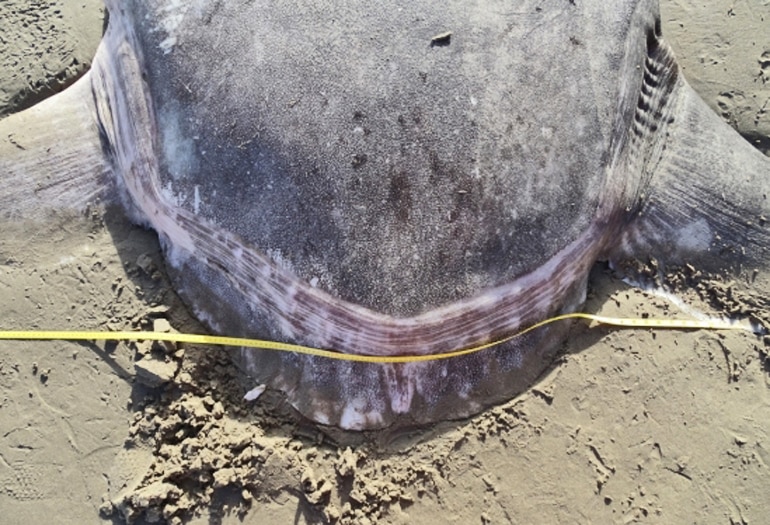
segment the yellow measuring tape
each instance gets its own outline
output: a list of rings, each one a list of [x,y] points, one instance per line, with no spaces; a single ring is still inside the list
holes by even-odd
[[[380,356],[349,354],[299,345],[255,339],[180,333],[167,333],[147,331],[47,331],[32,330],[6,331],[0,330],[0,340],[53,340],[86,341],[104,340],[117,341],[144,340],[166,342],[203,344],[244,347],[290,352],[338,360],[372,363],[408,363],[446,359],[471,354],[507,342],[548,324],[569,319],[582,319],[605,325],[622,327],[643,328],[731,330],[743,330],[755,332],[754,328],[746,322],[735,322],[724,320],[682,320],[623,318],[607,317],[583,313],[570,313],[553,317],[535,324],[511,336],[469,348],[439,354],[394,356]]]

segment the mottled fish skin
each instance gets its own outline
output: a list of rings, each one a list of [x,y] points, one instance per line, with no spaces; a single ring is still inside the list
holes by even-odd
[[[93,67],[100,122],[117,171],[121,173],[127,208],[135,210],[134,216],[158,232],[172,267],[177,268],[177,286],[198,315],[219,331],[239,335],[267,337],[350,353],[381,355],[434,354],[485,343],[510,335],[544,318],[577,309],[585,298],[585,281],[590,267],[604,250],[608,238],[616,233],[620,185],[613,191],[608,190],[587,230],[534,270],[501,285],[481,290],[475,295],[410,316],[391,316],[336,297],[285,269],[240,237],[173,203],[160,183],[155,108],[142,80],[142,55],[130,26],[113,23],[106,41],[123,52],[99,55]],[[566,325],[547,327],[480,354],[447,361],[394,365],[348,363],[248,349],[241,350],[238,359],[249,376],[283,391],[299,411],[319,423],[354,429],[378,428],[398,424],[413,424],[466,416],[526,389],[550,362],[566,329]],[[623,139],[615,142],[614,161],[623,161]],[[233,315],[211,314],[229,310]]]
[[[713,269],[750,263],[765,267],[770,243],[766,229],[735,217],[768,214],[768,204],[754,188],[767,189],[768,165],[709,112],[684,81],[661,34],[656,1],[559,3],[521,2],[513,13],[506,2],[474,7],[460,1],[425,5],[425,16],[416,18],[381,9],[368,19],[339,5],[338,18],[361,22],[326,27],[317,40],[326,57],[293,69],[291,57],[313,48],[297,33],[300,22],[313,24],[315,4],[303,4],[296,18],[285,3],[234,5],[198,3],[112,2],[109,28],[90,72],[64,100],[88,140],[79,142],[96,180],[84,185],[86,195],[120,201],[131,219],[158,232],[175,287],[200,320],[217,333],[298,343],[357,355],[430,355],[499,340],[546,318],[579,309],[585,300],[587,272],[596,260],[659,257],[673,261],[699,257]],[[570,325],[558,322],[479,353],[449,360],[404,364],[349,363],[308,356],[250,349],[234,351],[248,389],[263,383],[280,390],[300,413],[320,424],[358,430],[420,424],[468,416],[526,390],[552,362]],[[28,174],[34,156],[20,153],[0,163],[21,186],[16,202],[0,196],[9,218],[26,217],[40,200]],[[337,44],[365,37],[366,46],[342,88],[333,84],[343,72],[330,67],[349,58]],[[254,68],[228,66],[210,58],[231,51],[235,41],[258,53]],[[71,188],[84,176],[73,168],[59,186],[67,190],[51,206],[81,208],[86,200]],[[234,17],[230,10],[263,9],[256,34],[245,16]],[[719,239],[746,242],[747,250],[726,253]],[[431,37],[445,33],[451,24],[451,44],[430,47]],[[289,58],[263,52],[272,37]],[[355,101],[356,111],[331,103],[334,96]],[[266,77],[261,70],[280,70],[291,82]],[[420,74],[406,78],[389,59],[403,58],[402,69]],[[696,139],[706,135],[714,150],[702,152]],[[304,101],[291,98],[295,87],[308,97]],[[197,33],[215,37],[211,46]],[[374,72],[388,78],[366,80]]]

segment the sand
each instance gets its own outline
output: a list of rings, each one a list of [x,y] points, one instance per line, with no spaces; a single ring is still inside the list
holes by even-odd
[[[0,342],[0,521],[4,523],[319,523],[764,523],[770,511],[766,493],[770,482],[770,361],[768,341],[742,332],[616,330],[576,324],[558,362],[526,394],[466,421],[444,423],[425,430],[360,437],[326,436],[296,419],[276,395],[268,393],[256,402],[246,402],[225,351],[213,348],[125,343]],[[87,218],[65,217],[50,226],[22,224],[0,231],[0,328],[203,330],[188,314],[168,283],[155,234],[96,212]],[[664,31],[674,46],[685,73],[709,104],[759,147],[767,147],[770,134],[770,2],[702,1],[663,2]],[[87,68],[101,32],[103,12],[97,0],[70,1],[4,2],[0,7],[0,112],[13,112],[70,83]],[[670,282],[690,305],[770,318],[766,284],[720,281],[685,272],[672,275]],[[672,317],[682,314],[668,301],[625,285],[598,264],[592,275],[586,311],[608,315]]]

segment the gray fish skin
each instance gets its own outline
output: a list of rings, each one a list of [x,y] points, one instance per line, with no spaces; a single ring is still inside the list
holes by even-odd
[[[768,239],[761,217],[767,216],[769,162],[712,114],[685,83],[661,34],[657,2],[483,2],[427,2],[353,9],[343,2],[174,3],[109,1],[110,25],[89,76],[38,115],[10,117],[34,121],[50,111],[79,122],[76,150],[87,160],[56,176],[60,188],[85,177],[88,200],[67,191],[49,203],[39,201],[33,182],[43,180],[32,155],[0,143],[0,173],[24,186],[0,196],[0,213],[7,220],[30,220],[60,208],[79,209],[95,197],[121,204],[131,219],[158,231],[176,287],[199,318],[220,334],[277,339],[361,355],[433,354],[496,340],[553,315],[579,309],[584,300],[588,270],[597,259],[654,258],[735,271],[747,264],[766,268]],[[569,326],[561,322],[475,355],[443,361],[400,365],[356,364],[245,348],[235,354],[248,384],[265,383],[282,391],[298,411],[318,423],[357,430],[419,424],[470,415],[527,389],[552,361]]]

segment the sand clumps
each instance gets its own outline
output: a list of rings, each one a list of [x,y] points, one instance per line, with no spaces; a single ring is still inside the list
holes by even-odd
[[[254,505],[288,491],[302,496],[310,512],[332,523],[364,523],[364,517],[375,522],[399,502],[409,505],[415,497],[404,490],[409,473],[394,475],[386,482],[381,479],[367,481],[365,449],[338,448],[323,441],[321,435],[304,435],[301,428],[264,407],[256,407],[241,399],[244,390],[233,386],[237,383],[226,355],[213,348],[178,349],[167,348],[167,365],[177,369],[172,381],[156,384],[154,376],[148,385],[144,371],[136,378],[149,388],[137,406],[124,447],[145,455],[144,469],[135,473],[132,481],[112,484],[100,510],[105,517],[118,513],[129,523],[142,519],[152,523],[182,523],[202,510],[243,515]],[[161,362],[158,355],[137,360],[137,366],[150,359]],[[110,474],[116,480],[125,480],[125,471]]]

